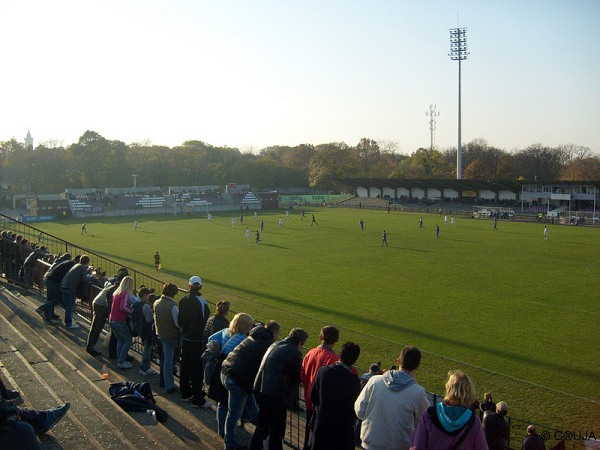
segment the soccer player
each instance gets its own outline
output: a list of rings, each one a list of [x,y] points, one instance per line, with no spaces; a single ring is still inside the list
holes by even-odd
[[[301,211],[301,219],[302,221],[305,217],[305,212],[303,208]]]
[[[283,219],[280,216],[278,222],[280,227],[284,227]]]
[[[250,239],[250,231],[248,227],[246,227],[245,236],[246,240],[249,241]]]
[[[286,220],[289,220],[290,218],[290,214],[289,209],[286,209],[285,214],[286,212]]]
[[[260,231],[263,232],[264,230],[264,222],[261,218],[260,223]]]
[[[255,221],[256,219],[257,221],[257,211],[254,211],[254,217],[253,215]]]
[[[154,256],[154,263],[156,270],[159,270],[161,266],[161,258],[158,251],[157,251]]]
[[[498,218],[494,217],[493,230],[493,231],[497,231],[497,219]]]
[[[452,216],[451,219],[451,225],[454,229],[456,225],[456,224],[454,216]]]
[[[548,240],[548,229],[546,225],[544,228],[544,240]]]
[[[448,223],[448,218],[446,214],[444,217],[444,224],[447,225]]]
[[[87,225],[88,224],[84,223],[81,228],[81,234],[82,236],[85,232],[87,235]]]
[[[422,217],[420,217],[419,222],[419,229],[423,229],[422,228],[424,229],[423,221]]]
[[[440,237],[440,229],[439,224],[436,224],[436,239],[439,239]]]
[[[233,216],[231,220],[232,226],[232,228],[235,229],[236,227],[236,218],[234,217]]]
[[[257,229],[256,234],[256,238],[255,240],[257,244],[259,243],[261,239],[260,238],[260,233]]]
[[[139,226],[138,222],[136,219],[134,222],[134,231],[137,231]]]
[[[365,232],[364,231],[364,222],[362,218],[361,218],[359,223],[360,225],[361,231]]]
[[[384,243],[386,247],[388,246],[387,239],[387,235],[386,230],[383,230],[382,237],[381,246],[383,247]]]
[[[212,215],[209,211],[207,214],[207,219],[208,221],[212,221]]]
[[[318,222],[317,224],[316,219],[313,213],[312,216],[311,227],[314,224],[318,225]]]

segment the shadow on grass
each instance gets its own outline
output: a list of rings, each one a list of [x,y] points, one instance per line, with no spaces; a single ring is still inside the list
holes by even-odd
[[[355,322],[361,322],[370,324],[380,330],[392,329],[398,332],[409,333],[419,337],[467,349],[481,353],[519,362],[529,366],[533,366],[538,368],[543,367],[559,373],[573,373],[592,381],[597,381],[600,374],[596,371],[583,369],[552,362],[547,360],[539,359],[518,355],[508,351],[488,348],[473,342],[466,342],[408,327],[381,321],[371,317],[340,310],[335,310],[319,305],[312,305],[311,309],[324,314],[341,316]],[[262,297],[281,304],[285,304],[297,308],[306,308],[306,303],[301,300],[289,299],[247,289],[242,289],[238,286],[212,281],[211,283],[224,289],[240,293],[250,300]]]

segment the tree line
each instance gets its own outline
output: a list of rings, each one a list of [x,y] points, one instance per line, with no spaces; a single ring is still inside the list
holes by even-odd
[[[12,194],[31,193],[42,194],[63,192],[65,188],[129,187],[133,185],[132,174],[137,175],[137,187],[152,186],[223,185],[231,182],[250,185],[255,190],[307,187],[319,190],[346,191],[340,180],[350,178],[447,179],[456,178],[456,147],[443,150],[419,148],[410,155],[398,154],[395,142],[380,142],[364,137],[355,147],[339,142],[318,145],[304,144],[294,146],[270,146],[256,153],[229,147],[216,147],[201,141],[191,140],[175,147],[138,143],[126,144],[120,141],[107,139],[93,131],[86,131],[77,142],[65,147],[55,142],[43,142],[32,149],[15,140],[0,142],[0,173],[3,184],[12,184]],[[570,144],[554,147],[537,144],[511,152],[491,146],[483,139],[476,139],[462,146],[463,179],[552,181],[556,180],[579,181],[600,179],[600,157],[586,147]]]

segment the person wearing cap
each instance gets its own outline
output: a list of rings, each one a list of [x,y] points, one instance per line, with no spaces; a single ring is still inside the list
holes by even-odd
[[[204,349],[202,345],[204,330],[210,314],[210,309],[208,303],[201,295],[202,281],[199,276],[192,276],[189,280],[189,294],[181,298],[179,305],[179,325],[181,329],[182,343],[180,386],[182,401],[191,401],[194,407],[209,407],[213,404],[206,401],[203,389],[203,362],[201,358]]]

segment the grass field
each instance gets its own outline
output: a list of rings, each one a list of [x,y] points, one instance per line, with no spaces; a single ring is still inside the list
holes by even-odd
[[[320,326],[331,322],[341,329],[341,341],[352,340],[360,344],[363,352],[356,365],[366,370],[373,361],[381,360],[386,367],[394,364],[401,347],[408,344],[416,345],[425,353],[417,380],[429,390],[443,394],[447,370],[461,368],[472,376],[480,398],[484,391],[493,390],[495,399],[508,401],[512,416],[562,429],[600,432],[600,309],[598,298],[600,271],[600,231],[596,229],[549,225],[549,241],[544,240],[542,224],[499,222],[497,231],[493,231],[491,221],[457,217],[456,229],[443,223],[443,217],[432,214],[423,215],[425,229],[418,230],[419,214],[326,208],[309,209],[303,222],[296,210],[287,221],[283,212],[259,214],[266,224],[261,243],[253,242],[258,223],[249,215],[232,230],[231,215],[214,214],[212,223],[204,217],[145,217],[140,220],[140,231],[134,232],[132,218],[88,220],[88,235],[80,236],[81,222],[38,224],[43,230],[152,274],[154,252],[158,250],[163,260],[160,278],[185,288],[190,275],[200,275],[204,281],[204,296],[212,302],[224,299],[232,300],[232,310],[248,312],[260,320],[276,319],[286,331],[295,326],[305,327],[311,336],[306,348],[317,345]],[[382,229],[387,229],[389,247],[380,247]],[[246,224],[253,232],[249,243],[243,237]],[[310,212],[316,215],[318,225],[310,226]],[[441,227],[441,239],[435,238],[435,224]],[[286,227],[276,224],[281,214]],[[362,233],[359,226],[361,217],[366,223]]]

